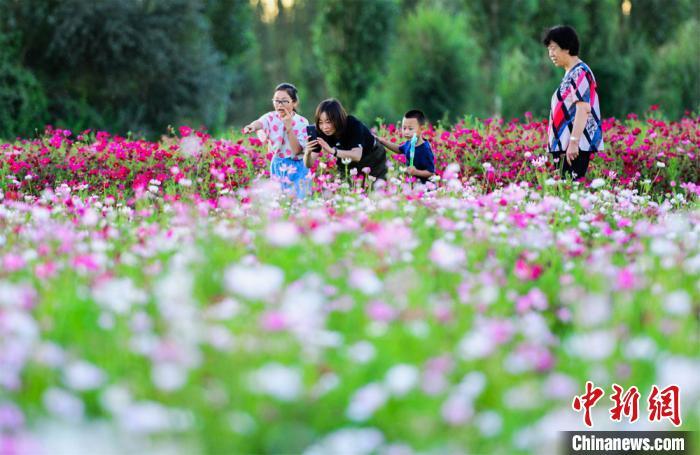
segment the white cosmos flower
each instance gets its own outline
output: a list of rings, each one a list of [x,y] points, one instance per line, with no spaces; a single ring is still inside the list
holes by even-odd
[[[603,187],[605,184],[605,180],[601,178],[596,178],[591,182],[590,187],[596,189]]]
[[[367,341],[360,341],[348,347],[348,354],[352,361],[359,363],[366,363],[370,361],[374,358],[376,354],[376,350],[373,344]]]
[[[104,383],[106,376],[102,370],[90,363],[83,361],[77,361],[67,365],[64,369],[63,374],[63,382],[69,387],[74,390],[80,391],[93,390],[100,387]]]
[[[383,284],[372,270],[367,268],[357,268],[352,271],[349,280],[352,287],[356,288],[366,295],[373,295],[381,291]]]
[[[377,453],[384,441],[384,437],[379,430],[372,428],[344,428],[328,435],[320,441],[316,443],[304,450],[303,455],[319,455],[334,454],[368,455]]]
[[[48,388],[43,395],[43,403],[46,409],[54,416],[70,421],[81,421],[84,413],[84,404],[80,398],[60,388]]]
[[[186,369],[180,365],[169,362],[157,363],[152,367],[151,374],[152,380],[155,386],[160,390],[168,392],[178,390],[182,388],[186,384],[188,375]]]
[[[100,282],[92,291],[92,296],[97,304],[116,313],[121,314],[127,313],[133,305],[142,304],[146,302],[147,296],[144,291],[136,287],[130,278],[121,278]]]
[[[180,150],[182,154],[188,157],[198,157],[201,151],[202,147],[200,138],[193,134],[185,137],[180,140]]]
[[[698,371],[700,371],[700,361],[696,358],[691,358],[679,356],[665,356],[659,363],[657,367],[657,379],[656,383],[660,388],[664,388],[669,385],[678,385],[682,395],[682,399],[689,403],[693,403],[696,399],[700,398],[700,381],[698,381]]]
[[[171,414],[167,408],[159,403],[153,402],[139,402],[128,405],[118,416],[118,421],[121,428],[129,433],[144,434],[160,433],[168,430],[172,428],[172,419]]]
[[[271,245],[281,247],[288,247],[298,243],[300,236],[298,230],[295,224],[287,221],[282,221],[280,222],[275,222],[268,225],[265,232],[266,239]]]
[[[439,239],[433,243],[429,256],[432,261],[440,268],[449,271],[456,271],[465,263],[466,257],[465,251],[461,248],[453,245],[445,240]]]
[[[655,341],[651,338],[641,336],[643,337],[637,337],[630,340],[624,345],[623,350],[624,355],[629,359],[643,359],[652,360],[657,352],[657,346]]]
[[[415,387],[418,381],[419,375],[419,371],[415,366],[407,364],[400,364],[392,367],[386,374],[384,383],[389,392],[393,395],[400,397],[405,395]]]
[[[616,346],[616,338],[612,331],[599,330],[591,332],[576,334],[572,336],[567,340],[566,345],[569,351],[575,356],[588,360],[602,360],[608,358],[612,353]]]
[[[281,401],[292,401],[296,399],[301,395],[303,388],[301,373],[297,368],[290,367],[277,363],[269,363],[249,375],[249,387],[255,392],[269,395]]]
[[[691,298],[687,292],[683,290],[677,290],[667,295],[663,302],[664,309],[670,314],[681,316],[684,316],[689,314],[691,310]]]
[[[245,298],[252,300],[260,300],[270,298],[279,291],[284,281],[284,275],[282,270],[277,267],[268,265],[256,265],[248,266],[237,264],[228,268],[225,272],[224,277],[226,288],[231,291]]]
[[[381,407],[385,404],[389,396],[384,386],[375,382],[367,385],[357,390],[350,400],[350,404],[346,411],[346,416],[353,421],[364,421],[368,419]]]

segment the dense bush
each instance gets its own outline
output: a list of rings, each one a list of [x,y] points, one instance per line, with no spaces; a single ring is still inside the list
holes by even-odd
[[[14,135],[30,135],[34,132],[34,128],[43,124],[46,120],[47,99],[42,87],[35,77],[32,72],[21,66],[14,57],[14,50],[9,38],[0,34],[0,48],[4,48],[0,55],[0,137],[10,137]]]
[[[508,3],[479,0],[438,3],[414,0],[342,1],[301,0],[272,2],[211,0],[139,0],[88,2],[76,0],[0,0],[0,39],[11,37],[12,46],[2,46],[0,135],[10,138],[42,130],[47,123],[74,130],[101,129],[122,133],[163,131],[167,124],[191,123],[219,131],[231,124],[240,125],[269,108],[270,89],[282,81],[291,81],[300,88],[301,113],[310,117],[318,100],[335,95],[364,120],[372,123],[378,116],[393,122],[408,107],[425,108],[434,120],[455,117],[455,113],[512,118],[528,111],[539,117],[547,114],[550,93],[562,74],[552,66],[540,41],[543,30],[559,22],[575,26],[581,38],[581,56],[592,68],[598,81],[603,115],[619,117],[659,103],[661,112],[674,120],[686,110],[697,110],[700,97],[697,41],[700,4],[694,0],[634,0],[631,15],[623,15],[618,0],[585,1],[566,5],[556,0]],[[406,60],[419,58],[417,65]],[[276,13],[264,15],[266,8]]]
[[[234,82],[241,83],[236,73],[242,64],[234,58],[242,49],[226,43],[230,35],[211,34],[210,21],[202,4],[188,0],[116,1],[86,2],[75,0],[60,2],[41,2],[29,0],[25,2],[3,1],[8,19],[2,25],[20,38],[22,51],[17,60],[32,71],[48,96],[49,121],[74,128],[102,128],[120,132],[135,131],[147,133],[164,130],[168,124],[181,122],[202,123],[214,128],[223,126],[229,102],[227,94]],[[209,14],[216,17],[221,8],[211,1]],[[218,29],[230,26],[230,22],[223,22]],[[245,36],[245,30],[240,30],[240,36]],[[41,131],[44,125],[35,124]]]
[[[374,0],[370,2],[356,1],[330,0],[319,4],[314,30],[314,48],[316,60],[308,64],[320,66],[329,91],[349,108],[353,109],[358,101],[362,98],[385,64],[386,51],[398,10],[398,0]]]
[[[663,108],[670,116],[681,116],[685,110],[692,109],[700,112],[700,40],[700,22],[696,20],[688,20],[675,34],[674,39],[657,50],[653,65],[645,89]]]
[[[373,97],[363,104],[363,112],[369,113],[373,110],[381,114],[388,113],[392,120],[406,109],[416,107],[423,109],[427,116],[433,120],[453,117],[465,110],[471,113],[484,111],[478,66],[480,51],[472,39],[464,15],[454,15],[439,9],[420,8],[408,16],[400,25],[385,77],[371,93]]]

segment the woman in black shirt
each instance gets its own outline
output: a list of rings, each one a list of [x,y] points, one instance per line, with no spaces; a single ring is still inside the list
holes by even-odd
[[[352,169],[356,169],[359,176],[364,168],[369,168],[369,175],[379,179],[386,179],[387,170],[385,149],[375,138],[368,128],[355,117],[347,114],[340,102],[334,99],[328,99],[319,104],[315,113],[315,121],[318,134],[318,140],[309,140],[305,150],[304,163],[309,168],[322,152],[334,156],[336,160],[336,166],[341,177],[349,176]]]

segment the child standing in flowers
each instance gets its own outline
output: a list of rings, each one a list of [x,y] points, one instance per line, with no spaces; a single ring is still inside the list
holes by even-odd
[[[426,183],[435,173],[434,160],[434,156],[429,142],[422,139],[422,134],[426,124],[426,118],[423,112],[419,110],[409,110],[404,116],[402,123],[401,133],[406,141],[399,145],[386,139],[378,137],[379,142],[394,153],[402,153],[406,158],[407,170],[407,174],[418,178],[422,183]]]
[[[272,156],[270,171],[272,176],[280,180],[284,189],[293,189],[298,198],[304,198],[309,191],[310,187],[308,176],[309,172],[303,161],[303,152],[307,142],[307,136],[306,127],[308,123],[307,119],[297,113],[298,100],[297,89],[293,84],[283,83],[278,85],[275,89],[272,101],[274,110],[267,113],[243,128],[243,133],[247,134],[261,130],[265,133],[265,141]]]

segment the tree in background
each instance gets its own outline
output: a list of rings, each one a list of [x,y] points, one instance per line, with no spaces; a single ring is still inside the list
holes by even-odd
[[[97,3],[78,0],[0,0],[0,136],[7,138],[41,131],[46,123],[73,129],[102,128],[119,133],[130,131],[161,134],[168,124],[188,123],[206,126],[216,133],[231,124],[240,125],[269,107],[270,91],[278,82],[291,81],[300,89],[302,115],[310,117],[318,100],[334,95],[365,121],[373,121],[378,115],[395,121],[408,106],[423,107],[434,120],[466,114],[516,117],[527,111],[546,116],[552,90],[563,74],[550,64],[540,40],[545,28],[565,22],[577,28],[582,40],[581,56],[591,66],[598,80],[604,116],[621,116],[659,103],[668,116],[681,115],[685,109],[697,109],[700,97],[697,42],[700,4],[697,0],[631,0],[631,13],[623,14],[620,0],[582,0],[575,2],[548,0],[103,0]]]
[[[229,99],[228,94],[236,79],[240,65],[235,56],[245,48],[245,28],[239,27],[228,35],[213,34],[204,7],[208,6],[212,18],[224,9],[225,18],[240,18],[242,9],[235,10],[235,3],[227,6],[213,1],[206,4],[191,0],[105,0],[98,2],[86,2],[78,0],[52,1],[27,0],[23,1],[4,0],[4,13],[13,18],[13,31],[21,36],[19,59],[21,65],[31,70],[43,87],[48,97],[48,112],[52,122],[76,129],[89,128],[103,128],[122,133],[129,131],[148,133],[163,132],[168,124],[184,122],[207,125],[213,129],[224,125]],[[225,30],[232,23],[224,21],[217,30]],[[234,31],[240,34],[231,43],[227,42]]]
[[[314,49],[316,58],[307,64],[319,65],[325,80],[329,93],[339,99],[348,109],[353,110],[380,73],[386,67],[385,62],[389,42],[399,10],[397,0],[348,1],[342,0],[326,0],[317,4],[318,12],[314,25],[313,35]]]
[[[259,51],[248,64],[260,70],[261,86],[255,96],[254,110],[248,113],[240,123],[249,121],[252,117],[270,109],[270,97],[272,89],[281,82],[289,82],[295,84],[299,91],[299,112],[307,118],[311,117],[318,102],[328,96],[323,75],[313,52],[313,31],[319,3],[315,0],[295,0],[293,4],[276,0],[277,15],[271,17],[265,12],[261,2],[256,3],[255,13],[258,19],[254,23],[254,29]]]
[[[651,92],[645,92],[645,84],[652,68],[655,50],[674,34],[668,32],[679,28],[686,17],[699,17],[700,3],[694,0],[681,0],[670,2],[663,0],[633,0],[631,14],[623,14],[619,0],[584,0],[572,3],[555,0],[528,1],[478,0],[465,0],[464,7],[469,11],[475,38],[485,51],[482,66],[487,81],[482,89],[491,97],[492,112],[508,117],[521,115],[524,110],[541,114],[547,110],[553,86],[561,77],[560,73],[552,68],[540,43],[542,33],[549,27],[559,24],[569,24],[576,28],[581,39],[581,56],[593,69],[599,84],[602,110],[605,116],[619,116],[646,109],[651,103],[664,102]],[[667,99],[680,100],[681,94],[677,89],[669,88]]]
[[[525,112],[529,112],[540,118],[548,115],[550,98],[562,75],[552,66],[550,61],[541,57],[542,47],[535,43],[529,45],[513,48],[500,59],[500,71],[498,72],[495,90],[496,96],[495,104],[498,112],[508,118],[521,116]]]
[[[675,117],[682,115],[685,110],[694,110],[700,113],[700,21],[692,19],[686,22],[677,30],[673,39],[659,48],[656,53],[650,75],[646,82],[645,89],[651,99],[658,100],[666,113]]]
[[[220,94],[221,101],[225,103],[223,111],[224,117],[217,120],[216,124],[220,126],[232,122],[244,123],[255,109],[256,99],[250,95],[259,93],[264,89],[261,84],[263,72],[261,66],[254,64],[260,52],[260,46],[259,41],[256,37],[253,25],[257,18],[254,10],[248,1],[212,0],[204,0],[204,13],[210,24],[211,36],[215,48],[222,55],[228,91]]]
[[[43,88],[32,72],[19,63],[17,38],[16,34],[2,33],[8,28],[4,27],[0,30],[0,76],[0,137],[12,138],[18,135],[29,136],[33,134],[35,128],[44,124],[47,119],[47,100]]]
[[[486,114],[485,101],[481,93],[481,79],[479,73],[480,52],[467,25],[466,16],[439,9],[420,6],[401,22],[389,61],[389,68],[383,79],[371,90],[370,94],[360,107],[361,115],[367,120],[374,113],[393,121],[409,108],[421,108],[431,120],[452,119],[466,113]]]
[[[151,132],[164,130],[167,125],[176,122],[202,122],[215,127],[225,108],[227,86],[220,53],[212,45],[206,19],[196,8],[197,3],[186,0],[164,0],[140,1],[106,0],[92,3],[79,0],[68,0],[61,3],[52,14],[54,28],[51,43],[45,56],[49,68],[54,68],[53,75],[46,75],[46,85],[60,93],[59,102],[52,105],[59,117],[80,124],[87,119],[85,126],[95,125],[121,131],[127,130]],[[74,110],[65,98],[73,100]],[[94,111],[99,112],[99,118],[90,114]],[[88,119],[79,118],[87,113]]]

